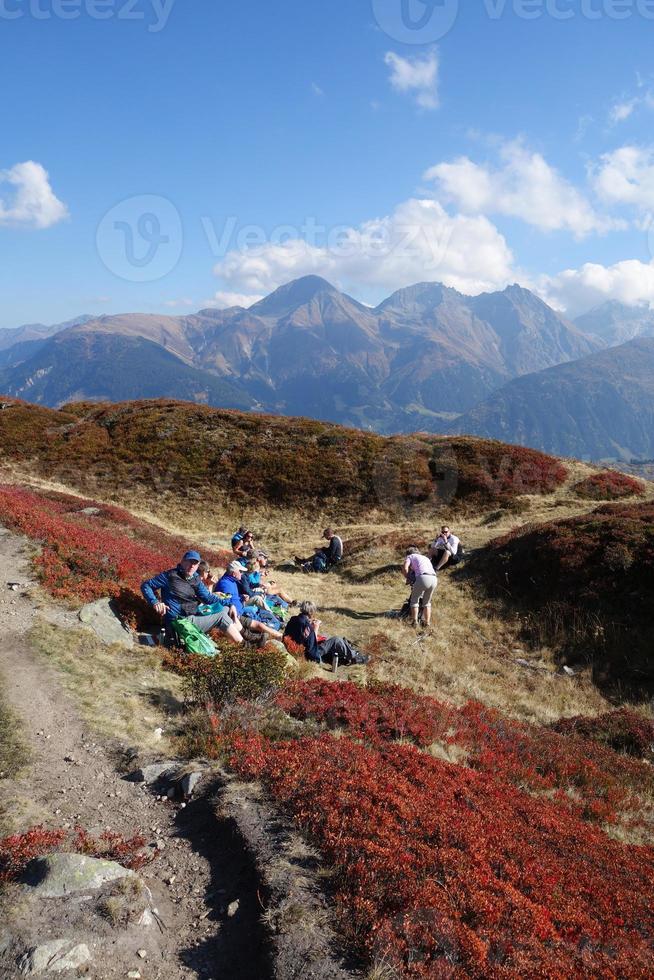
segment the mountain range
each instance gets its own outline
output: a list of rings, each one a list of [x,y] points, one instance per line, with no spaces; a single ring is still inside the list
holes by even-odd
[[[397,291],[375,308],[367,307],[316,275],[289,282],[249,308],[205,309],[188,316],[130,314],[93,318],[86,316],[50,328],[39,324],[0,331],[0,392],[55,408],[69,401],[110,401],[154,397],[178,398],[216,406],[312,417],[387,433],[414,431],[492,433],[505,440],[533,445],[548,451],[589,456],[654,455],[645,433],[651,353],[648,346],[630,347],[635,338],[654,338],[654,312],[610,302],[571,322],[519,284],[471,298],[438,283],[421,283]],[[639,357],[638,380],[628,392],[620,373]],[[570,394],[547,401],[560,382]],[[593,421],[582,422],[584,410],[592,413]]]

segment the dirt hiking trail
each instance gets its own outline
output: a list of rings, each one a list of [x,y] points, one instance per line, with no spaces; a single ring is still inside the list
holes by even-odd
[[[30,571],[25,542],[0,527],[0,628],[4,637],[0,657],[0,689],[17,718],[33,758],[19,777],[0,778],[0,817],[10,815],[21,831],[42,823],[50,829],[82,827],[96,835],[107,829],[128,836],[140,833],[159,855],[138,874],[152,893],[160,921],[145,931],[124,930],[94,916],[62,922],[55,908],[34,922],[20,915],[20,904],[0,927],[0,977],[20,976],[16,967],[17,933],[22,948],[69,936],[87,943],[94,959],[83,971],[93,978],[112,978],[138,974],[145,980],[176,980],[180,978],[263,980],[271,976],[267,939],[260,920],[262,909],[254,867],[232,824],[218,821],[211,803],[211,786],[186,805],[159,801],[146,785],[127,781],[117,770],[110,750],[85,725],[74,702],[59,681],[56,670],[32,650],[27,635],[37,616],[75,631],[81,628],[75,613],[51,606],[37,610],[31,592],[36,584]],[[20,583],[20,589],[12,592],[8,583]],[[74,934],[83,926],[84,936]]]

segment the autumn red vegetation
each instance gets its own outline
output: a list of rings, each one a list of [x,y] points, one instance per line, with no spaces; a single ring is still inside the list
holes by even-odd
[[[314,839],[334,869],[335,906],[343,932],[364,958],[384,963],[405,978],[462,977],[649,977],[654,969],[654,911],[650,901],[654,878],[654,851],[649,848],[631,848],[609,839],[602,831],[587,824],[557,802],[534,798],[492,774],[442,762],[411,746],[380,742],[371,745],[329,735],[273,742],[253,733],[233,739],[232,762],[242,776],[261,779],[275,798]]]
[[[531,449],[465,437],[403,436],[387,437],[312,420],[259,415],[166,400],[104,405],[81,403],[54,410],[4,398],[0,404],[0,458],[29,464],[39,473],[82,491],[111,496],[122,489],[140,487],[158,494],[164,492],[182,497],[210,487],[214,495],[281,506],[307,509],[307,502],[335,500],[353,512],[375,507],[391,511],[432,508],[437,504],[498,506],[526,493],[550,493],[566,479],[566,468],[556,459]]]
[[[50,830],[43,827],[35,827],[25,832],[0,839],[0,884],[18,880],[31,861],[57,851],[83,854],[117,862],[132,870],[138,870],[152,859],[154,853],[145,851],[146,841],[140,834],[129,838],[107,830],[98,836],[92,836],[85,829],[78,827],[73,830],[56,829]]]
[[[643,496],[646,488],[642,482],[618,471],[610,470],[605,470],[588,477],[576,484],[573,489],[576,495],[583,499],[612,501],[637,496]]]
[[[478,585],[512,609],[533,614],[539,642],[550,642],[571,659],[581,657],[593,661],[598,681],[607,677],[646,692],[654,681],[654,673],[651,655],[651,623],[654,617],[654,503],[628,505],[606,504],[583,516],[518,529],[490,543],[482,559],[467,572]]]
[[[132,625],[149,626],[160,624],[140,595],[140,583],[147,577],[177,564],[190,542],[167,533],[119,508],[64,494],[32,490],[12,485],[0,485],[0,523],[38,543],[41,547],[33,562],[37,576],[45,588],[56,598],[90,601],[106,596],[115,598],[120,611]],[[203,555],[217,566],[224,565],[230,556],[225,552],[214,552],[203,548]],[[90,508],[98,513],[83,513]]]
[[[366,688],[350,683],[334,683],[318,680],[289,682],[276,697],[276,703],[295,719],[318,721],[331,730],[344,730],[352,737],[376,747],[401,739],[425,749],[436,743],[463,750],[466,765],[536,794],[554,796],[561,805],[583,819],[606,823],[614,823],[619,813],[629,811],[635,814],[642,808],[638,793],[647,792],[654,800],[654,774],[648,765],[622,756],[596,741],[583,739],[581,730],[576,737],[567,738],[555,731],[509,719],[500,712],[473,701],[461,707],[393,685],[375,685]]]
[[[560,720],[552,726],[553,730],[562,734],[570,734],[598,742],[618,752],[622,752],[635,757],[654,761],[654,723],[631,709],[621,708],[615,711],[592,717],[584,716],[577,716]]]

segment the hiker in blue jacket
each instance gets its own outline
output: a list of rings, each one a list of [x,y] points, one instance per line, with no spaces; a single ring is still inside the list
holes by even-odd
[[[245,605],[244,599],[240,586],[240,581],[244,570],[239,561],[233,561],[228,566],[226,572],[219,581],[216,587],[217,592],[228,595],[230,604],[230,615],[234,621],[239,621],[243,627],[255,633],[264,633],[278,639],[282,638],[279,621],[267,610],[263,610],[251,605]]]
[[[145,599],[165,621],[168,626],[178,619],[186,618],[202,632],[207,633],[215,627],[237,644],[243,643],[240,630],[233,617],[218,596],[211,593],[202,582],[198,573],[201,557],[197,551],[188,551],[183,557],[177,567],[154,577],[142,583],[141,590]],[[215,614],[198,615],[198,610],[201,605],[214,606],[216,610]]]

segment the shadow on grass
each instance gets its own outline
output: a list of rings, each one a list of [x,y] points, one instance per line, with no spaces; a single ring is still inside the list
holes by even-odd
[[[347,618],[359,621],[363,621],[387,617],[388,610],[384,610],[377,612],[369,611],[365,612],[361,612],[342,607],[323,607],[323,611],[339,614]]]

